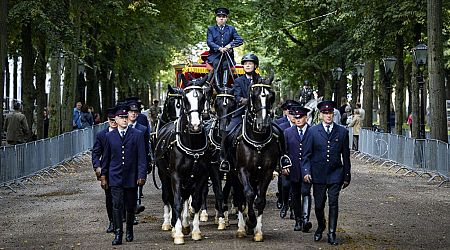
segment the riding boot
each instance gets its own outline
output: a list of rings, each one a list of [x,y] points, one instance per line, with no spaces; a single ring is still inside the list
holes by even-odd
[[[302,203],[302,213],[303,227],[302,231],[304,232],[308,232],[312,227],[312,223],[309,221],[311,206],[311,196],[309,195],[305,195],[307,196],[303,196]]]
[[[336,233],[338,214],[338,206],[330,206],[329,209],[329,220],[328,227],[329,225],[328,238],[328,243],[332,245],[338,245],[338,242],[336,238]]]
[[[215,82],[217,85],[218,86],[223,87],[221,86],[220,85],[221,82],[219,80],[219,75],[216,68],[215,70],[214,68],[214,78]]]
[[[221,79],[223,79],[223,83],[222,85],[223,87],[227,86],[228,78],[228,70],[224,70],[223,74],[223,78]]]
[[[121,245],[122,243],[123,230],[123,226],[122,217],[123,215],[121,210],[116,209],[114,210],[113,211],[113,217],[114,229],[115,237],[113,241],[112,240],[112,245]]]
[[[106,231],[107,233],[111,233],[114,232],[114,225],[113,221],[109,221],[109,223],[108,227]]]
[[[294,231],[301,231],[303,226],[303,222],[301,217],[295,217],[295,222]]]
[[[295,220],[295,213],[293,209],[293,197],[292,192],[289,192],[289,201],[288,205],[289,203],[290,218],[291,220]]]
[[[314,234],[314,241],[320,241],[322,238],[322,234],[326,227],[326,221],[324,217],[324,211],[322,210],[320,211],[316,210],[316,215],[318,223],[318,227]]]
[[[277,184],[278,192],[276,193],[277,199],[277,208],[280,209],[281,209],[282,205],[283,205],[282,200],[282,177],[280,176],[278,176]]]
[[[134,213],[127,213],[126,228],[126,241],[128,242],[132,242],[134,238],[133,229],[134,219],[135,217]]]
[[[283,204],[282,208],[280,210],[280,216],[281,218],[285,218],[287,213],[288,207],[288,205],[287,204]]]

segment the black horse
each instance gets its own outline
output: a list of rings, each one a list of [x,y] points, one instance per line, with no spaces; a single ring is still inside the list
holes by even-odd
[[[224,136],[226,127],[229,123],[231,118],[231,112],[236,109],[237,104],[231,88],[225,87],[220,87],[214,85],[217,94],[215,97],[214,103],[215,117],[208,122],[208,132],[210,144],[212,162],[209,171],[209,176],[211,180],[214,194],[215,194],[215,208],[216,210],[215,223],[218,224],[218,229],[221,230],[225,229],[229,225],[228,218],[228,213],[225,205],[224,198],[228,199],[230,189],[230,185],[227,181],[224,187],[228,188],[226,193],[223,192],[221,180],[226,178],[226,173],[220,172],[219,169],[219,156],[221,145],[222,136]],[[205,187],[203,191],[203,198],[202,211],[200,217],[200,221],[207,221],[208,216],[207,211],[206,200],[209,188]]]
[[[163,188],[163,197],[168,197],[172,210],[172,217],[171,224],[174,228],[172,230],[175,244],[184,244],[184,233],[189,233],[188,199],[192,195],[192,206],[194,210],[194,216],[192,234],[192,240],[201,240],[201,233],[199,227],[199,213],[202,201],[201,193],[204,187],[207,183],[208,175],[204,175],[208,170],[211,159],[208,150],[208,138],[207,133],[203,126],[202,117],[202,111],[204,107],[205,97],[202,90],[202,86],[206,81],[206,77],[199,80],[194,80],[189,82],[183,77],[186,86],[183,91],[182,100],[182,114],[175,122],[171,122],[161,128],[157,139],[156,152],[156,161],[159,171]],[[171,188],[166,188],[169,184]]]
[[[160,143],[164,140],[159,137],[160,132],[169,130],[164,126],[171,123],[181,116],[182,108],[182,89],[178,87],[173,87],[170,85],[168,85],[168,90],[161,115],[158,121],[156,132],[152,134],[152,145],[156,148],[152,148],[155,153],[158,142],[160,146],[165,144]],[[153,164],[153,169],[152,173],[155,186],[158,189],[162,188],[162,198],[164,205],[164,220],[162,226],[162,230],[167,231],[172,228],[170,220],[170,215],[171,207],[169,201],[174,199],[170,190],[170,179],[166,172],[165,174],[165,169],[160,168],[156,171],[157,164]],[[168,164],[163,157],[163,159],[157,159],[165,156],[164,154],[155,155],[155,161],[159,160],[164,162],[163,166],[166,166]],[[157,183],[155,174],[157,172],[161,182],[160,187]],[[167,137],[167,133],[165,132],[165,136]]]
[[[240,181],[233,181],[234,196],[235,202],[239,211],[238,218],[238,230],[236,234],[237,237],[243,237],[247,234],[254,234],[253,241],[263,241],[262,226],[262,216],[266,203],[266,195],[268,187],[272,179],[273,172],[281,155],[278,139],[272,126],[272,115],[271,111],[275,98],[275,94],[271,87],[271,83],[273,79],[273,75],[268,79],[260,79],[250,87],[250,92],[249,101],[242,124],[237,127],[233,142],[234,146],[232,152],[230,161],[232,168],[232,175]],[[246,206],[248,209],[248,216],[244,223],[244,210]],[[256,217],[254,207],[259,212]]]

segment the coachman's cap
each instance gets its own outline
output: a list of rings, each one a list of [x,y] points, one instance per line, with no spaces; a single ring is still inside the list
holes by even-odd
[[[115,117],[116,108],[108,108],[107,111],[107,115],[109,119],[114,119]]]
[[[139,104],[137,102],[131,101],[133,102],[129,102],[128,105],[130,111],[137,111],[141,110],[139,108]]]
[[[291,106],[300,106],[302,105],[298,102],[294,100],[286,100],[281,106],[282,109],[285,110],[289,110]]]
[[[292,105],[289,111],[289,114],[293,115],[296,118],[301,118],[302,116],[306,116],[310,110],[308,108],[304,108],[304,107],[298,105],[294,105],[293,107]]]
[[[320,102],[317,106],[317,107],[320,111],[321,112],[328,112],[333,111],[336,105],[334,101],[324,101]]]
[[[128,115],[129,107],[124,105],[122,106],[117,106],[116,109],[115,116],[124,117],[128,117]]]
[[[217,17],[219,15],[223,15],[228,16],[229,15],[229,11],[228,9],[223,7],[218,7],[220,8],[215,9],[215,13]]]

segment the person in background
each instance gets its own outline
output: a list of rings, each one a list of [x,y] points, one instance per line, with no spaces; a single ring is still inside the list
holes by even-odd
[[[44,134],[44,138],[48,138],[49,124],[48,110],[47,112],[46,108],[43,112],[43,122]]]
[[[13,110],[11,113],[7,114],[5,120],[3,129],[6,133],[6,138],[8,145],[14,145],[24,143],[28,140],[30,136],[30,132],[27,121],[25,115],[21,111],[22,107],[20,103],[17,102],[13,104]]]
[[[72,123],[73,129],[80,129],[82,128],[81,119],[81,112],[82,104],[81,102],[77,102],[75,108],[74,106],[73,115],[73,125]]]
[[[356,104],[356,108],[359,109],[360,114],[360,118],[362,122],[363,121],[365,117],[365,110],[362,108],[361,103],[357,102]]]
[[[81,119],[80,117],[81,123],[81,128],[83,129],[93,125],[94,123],[93,117],[91,112],[89,112],[89,108],[87,105],[83,105],[81,109]]]
[[[148,115],[150,119],[152,129],[156,131],[156,130],[158,119],[159,114],[162,112],[161,109],[161,107],[159,107],[159,100],[155,100],[154,99],[153,104],[149,109],[149,113]]]
[[[348,126],[352,128],[353,136],[353,140],[352,149],[356,151],[358,151],[359,132],[361,126],[360,109],[355,109],[354,112],[353,116],[352,121]]]

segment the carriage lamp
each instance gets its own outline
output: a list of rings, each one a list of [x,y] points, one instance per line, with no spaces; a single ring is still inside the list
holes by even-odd
[[[333,101],[335,101],[337,104],[337,88],[338,84],[337,83],[341,80],[342,72],[343,72],[342,68],[338,67],[333,69],[332,70],[332,74],[334,82],[334,86]]]
[[[416,79],[419,87],[420,103],[420,114],[419,135],[419,139],[425,139],[425,103],[424,80],[423,71],[427,61],[427,45],[423,44],[419,44],[413,49],[413,53],[415,64],[416,62],[417,70]]]
[[[392,89],[391,82],[391,77],[392,77],[396,62],[397,58],[390,56],[392,57],[383,58],[383,60],[385,71],[385,75],[384,79],[387,93],[387,99],[386,103],[387,107],[386,111],[387,125],[386,129],[387,133],[391,133],[391,127],[390,118],[391,114],[390,110],[391,94]]]
[[[361,90],[362,80],[364,77],[364,70],[365,64],[363,63],[357,63],[359,64],[355,64],[356,71],[357,73],[358,80],[357,97],[357,101],[355,102],[360,102],[360,96]]]

